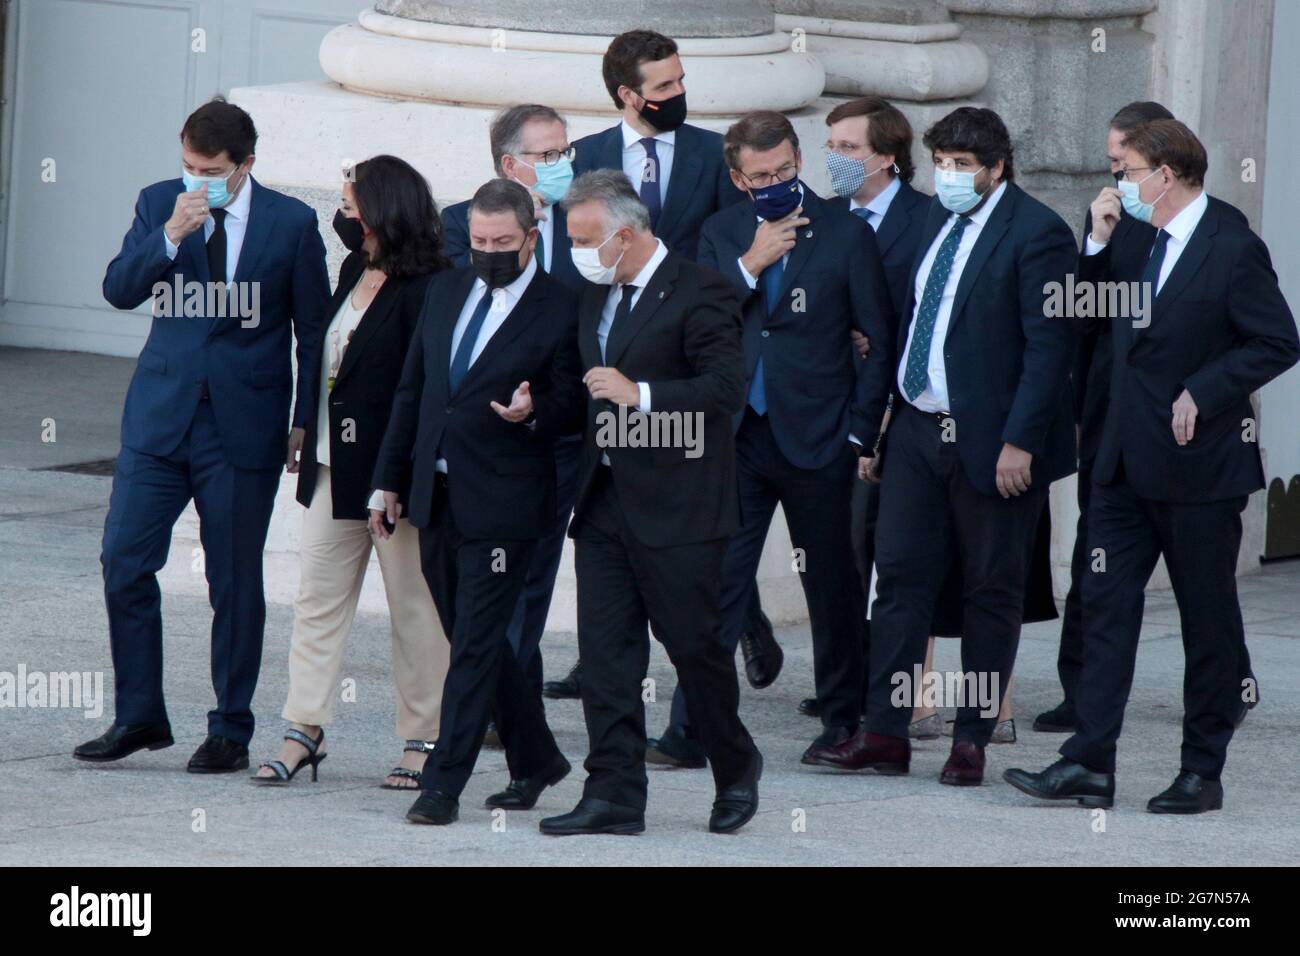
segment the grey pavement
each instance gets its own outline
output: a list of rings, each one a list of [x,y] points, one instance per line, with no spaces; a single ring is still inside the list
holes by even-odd
[[[1055,656],[1059,625],[1053,621],[1024,628],[1014,690],[1019,742],[990,748],[986,785],[962,790],[938,785],[947,740],[917,743],[910,777],[886,778],[821,772],[797,763],[817,724],[794,711],[813,683],[807,626],[779,629],[787,665],[777,684],[761,693],[742,684],[742,712],[767,760],[759,815],[737,836],[713,836],[705,828],[713,788],[707,771],[651,770],[647,833],[637,837],[546,838],[537,833],[538,818],[570,809],[579,797],[587,738],[577,702],[547,702],[548,719],[576,771],[527,813],[504,816],[504,830],[480,802],[507,780],[502,754],[486,750],[462,800],[461,822],[446,828],[415,827],[402,818],[413,797],[376,786],[397,758],[388,623],[384,614],[358,615],[343,672],[356,681],[356,702],[339,704],[318,784],[301,776],[287,788],[261,789],[239,775],[195,776],[183,766],[205,733],[205,713],[212,705],[207,646],[210,611],[202,597],[164,595],[166,687],[176,746],[102,767],[71,759],[73,745],[101,733],[111,718],[111,700],[97,720],[71,708],[0,708],[0,864],[73,865],[788,865],[1294,865],[1300,857],[1300,764],[1297,760],[1300,672],[1300,563],[1272,565],[1239,581],[1248,639],[1264,698],[1234,739],[1225,772],[1226,809],[1191,819],[1146,814],[1144,801],[1167,785],[1179,768],[1182,662],[1177,611],[1168,592],[1150,594],[1136,678],[1120,750],[1117,807],[1103,816],[1071,805],[1039,805],[1000,781],[1007,766],[1038,768],[1052,761],[1062,737],[1032,732],[1032,715],[1057,702]],[[78,461],[113,455],[120,395],[132,363],[87,355],[77,383],[64,383],[67,355],[0,350],[0,614],[0,672],[102,671],[108,697],[113,685],[97,553],[111,479],[36,470],[65,454]],[[258,720],[252,760],[268,759],[278,746],[292,608],[271,604],[255,710]],[[68,422],[84,429],[80,452],[42,448],[30,422],[60,403]],[[657,699],[647,707],[652,735],[666,722],[675,677],[657,644],[650,659]],[[543,643],[548,675],[564,673],[577,653],[573,633],[547,633]],[[936,667],[958,669],[957,642],[943,641]]]

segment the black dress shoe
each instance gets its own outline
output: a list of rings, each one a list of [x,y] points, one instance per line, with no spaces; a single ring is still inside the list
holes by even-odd
[[[1181,771],[1171,786],[1148,802],[1147,809],[1154,813],[1183,814],[1196,814],[1208,811],[1221,809],[1223,804],[1223,787],[1219,781],[1208,780],[1190,771]]]
[[[513,810],[527,810],[533,808],[543,790],[560,782],[571,771],[571,765],[562,755],[558,755],[548,767],[531,777],[511,780],[504,791],[489,796],[485,801],[485,807]]]
[[[449,825],[458,819],[458,800],[442,791],[424,791],[407,812],[406,819],[412,823],[426,825]]]
[[[504,746],[494,722],[489,722],[484,735],[482,746],[486,749],[503,750]]]
[[[758,783],[762,775],[763,761],[760,753],[755,752],[753,768],[744,780],[719,792],[713,806],[709,821],[709,831],[715,833],[731,833],[743,827],[757,812],[759,800]]]
[[[1038,774],[1018,769],[1009,769],[1004,772],[1004,780],[1023,792],[1032,796],[1048,800],[1076,800],[1081,806],[1097,808],[1111,808],[1113,804],[1115,782],[1113,773],[1094,772],[1082,765],[1067,759],[1061,759]]]
[[[539,829],[542,834],[557,836],[593,834],[632,835],[642,833],[645,829],[643,812],[637,809],[612,803],[608,801],[584,797],[570,813],[544,819],[539,822]]]
[[[815,759],[822,751],[838,746],[851,738],[857,731],[857,727],[828,727],[806,748],[801,758],[801,763],[815,765],[819,762]]]
[[[1033,723],[1033,730],[1037,732],[1054,733],[1072,733],[1076,728],[1076,717],[1072,706],[1063,702],[1055,707],[1036,716]]]
[[[190,759],[186,771],[193,773],[225,773],[246,769],[250,766],[247,746],[219,735],[209,734]]]
[[[552,699],[581,699],[581,681],[582,677],[581,660],[575,662],[567,676],[561,680],[544,682],[542,692],[544,697]]]
[[[804,716],[815,717],[819,717],[821,712],[821,707],[819,701],[814,697],[802,699],[798,705],[798,712]]]
[[[771,685],[778,677],[783,665],[784,654],[774,636],[770,621],[760,609],[747,623],[746,630],[741,634],[740,643],[745,663],[746,678],[752,688],[761,689]]]
[[[702,746],[697,740],[687,734],[680,728],[670,725],[659,739],[652,738],[647,741],[647,748],[645,759],[647,763],[683,769],[700,769],[707,766],[707,758]]]
[[[114,723],[102,736],[78,745],[74,750],[73,756],[77,759],[90,762],[108,762],[120,759],[141,749],[157,750],[172,746],[174,742],[169,725],[166,721],[132,726],[120,726]]]

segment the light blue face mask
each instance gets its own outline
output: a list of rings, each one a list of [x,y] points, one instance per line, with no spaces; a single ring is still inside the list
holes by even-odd
[[[1153,170],[1142,180],[1136,183],[1121,179],[1118,183],[1118,188],[1121,194],[1121,202],[1124,212],[1141,222],[1150,223],[1153,217],[1155,204],[1163,198],[1168,191],[1164,192],[1151,203],[1142,202],[1139,195],[1140,185],[1153,176],[1160,170],[1158,168]]]
[[[537,178],[536,186],[528,187],[536,193],[549,205],[553,205],[561,201],[567,193],[574,177],[571,161],[566,157],[561,157],[557,162],[549,166],[544,164],[533,165],[521,160],[516,160],[521,164],[533,169]]]
[[[192,175],[183,168],[182,177],[186,191],[194,191],[199,189],[202,185],[207,184],[207,199],[209,208],[222,208],[230,202],[232,197],[227,188],[227,182],[229,178],[236,170],[232,169],[230,173],[223,176],[203,177]]]
[[[972,172],[935,168],[935,192],[942,205],[951,212],[959,214],[965,213],[977,206],[983,195],[976,191],[974,185],[975,177],[984,167]]]

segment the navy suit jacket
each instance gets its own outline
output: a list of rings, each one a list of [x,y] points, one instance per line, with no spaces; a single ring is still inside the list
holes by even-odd
[[[880,428],[891,376],[893,310],[873,231],[863,220],[822,200],[805,185],[802,214],[811,220],[799,233],[784,270],[780,306],[769,316],[760,277],[756,289],[749,288],[736,261],[750,248],[758,226],[753,203],[747,199],[712,216],[705,225],[700,239],[700,264],[719,271],[730,280],[742,300],[747,390],[761,353],[763,359],[767,415],[778,446],[792,465],[807,469],[823,468],[845,454],[850,433],[869,447]],[[872,347],[864,362],[857,363],[849,331],[855,328],[868,336]],[[737,428],[743,418],[743,408],[733,419]]]
[[[576,293],[580,293],[586,282],[574,266],[571,255],[571,243],[567,234],[567,217],[560,205],[550,205],[546,212],[553,218],[552,239],[553,247],[550,252],[551,265],[550,274]],[[468,221],[470,199],[444,207],[441,215],[443,230],[443,251],[457,267],[470,266],[470,243]]]
[[[316,409],[319,374],[319,345],[330,295],[324,248],[314,211],[303,202],[266,188],[250,178],[246,188],[252,189],[249,217],[235,275],[236,283],[257,283],[257,292],[256,314],[252,319],[235,314],[213,316],[203,304],[198,315],[160,314],[162,298],[155,298],[152,325],[127,392],[120,439],[124,446],[149,455],[164,456],[176,450],[193,421],[205,379],[225,456],[238,468],[272,468],[284,465],[293,379],[290,354],[296,337],[299,374],[292,424],[301,428]],[[163,229],[184,186],[180,178],[149,185],[138,196],[133,223],[117,256],[109,263],[103,283],[104,297],[117,309],[134,309],[155,295],[155,284],[164,283],[173,295],[177,281],[207,283],[210,277],[203,228],[182,239],[175,260],[166,257]]]
[[[1069,378],[1076,338],[1067,319],[1046,317],[1046,288],[1052,281],[1064,285],[1078,260],[1073,232],[1056,213],[1011,182],[975,241],[958,283],[944,348],[950,410],[955,421],[958,454],[970,482],[983,493],[996,496],[996,464],[1005,442],[1032,454],[1032,482],[1038,488],[1076,471],[1075,439]],[[938,202],[932,203],[909,281],[907,302],[900,325],[897,354],[901,364],[914,315],[916,274],[930,246],[949,221],[950,213]]]
[[[676,132],[670,178],[655,233],[671,250],[696,261],[700,229],[710,216],[744,197],[731,181],[723,155],[721,134],[688,124],[683,124]],[[576,152],[573,169],[579,174],[595,169],[623,169],[623,142],[621,124],[582,138],[573,143]]]
[[[564,285],[538,269],[506,319],[488,341],[454,392],[448,390],[454,328],[477,277],[471,267],[437,272],[429,282],[418,325],[409,347],[371,484],[375,489],[396,490],[410,484],[409,519],[414,527],[427,528],[433,516],[435,467],[440,451],[447,461],[449,505],[458,530],[467,538],[481,540],[536,540],[554,530],[557,506],[554,441],[574,420],[580,421],[585,402],[577,343],[577,299]],[[491,409],[492,400],[507,406],[520,382],[529,381],[536,420],[531,424],[507,422]]]
[[[1251,231],[1239,210],[1210,196],[1209,205],[1153,303],[1147,328],[1135,328],[1132,316],[1076,320],[1084,333],[1109,323],[1112,354],[1110,402],[1092,475],[1096,483],[1113,484],[1122,455],[1124,479],[1141,498],[1179,503],[1204,503],[1246,495],[1265,486],[1255,425],[1253,441],[1243,437],[1255,418],[1249,395],[1300,360],[1300,343],[1293,315],[1279,289],[1265,243]],[[1155,236],[1151,229],[1117,229],[1107,246],[1096,255],[1079,257],[1080,279],[1087,281],[1137,282],[1141,279]],[[1193,439],[1179,447],[1172,432],[1172,405],[1185,388],[1199,407]]]

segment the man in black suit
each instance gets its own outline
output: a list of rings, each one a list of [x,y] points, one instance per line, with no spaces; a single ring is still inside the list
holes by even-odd
[[[410,468],[410,523],[420,529],[421,564],[452,647],[443,695],[441,735],[422,772],[422,794],[406,816],[414,823],[449,824],[457,818],[459,797],[474,767],[491,711],[495,712],[512,779],[505,791],[487,798],[487,807],[531,809],[543,789],[563,778],[570,769],[547,726],[540,698],[531,692],[506,634],[538,540],[552,529],[556,512],[554,440],[581,412],[576,345],[576,304],[570,291],[536,266],[536,227],[532,199],[521,185],[497,178],[480,187],[470,204],[471,267],[443,272],[431,280],[419,326],[411,344],[375,470],[373,485],[384,492],[385,511],[371,510],[371,531],[384,537],[383,518],[395,522],[400,507],[396,492]]]
[[[1183,741],[1180,772],[1171,786],[1148,802],[1151,812],[1192,814],[1222,808],[1221,775],[1241,698],[1253,690],[1240,679],[1245,634],[1234,580],[1242,534],[1241,514],[1251,493],[1265,486],[1250,395],[1300,360],[1300,338],[1263,243],[1224,203],[1204,193],[1205,148],[1183,123],[1168,119],[1143,124],[1124,137],[1120,186],[1104,188],[1091,207],[1093,226],[1079,266],[1081,281],[1132,283],[1141,307],[1105,317],[1075,317],[1085,329],[1109,320],[1112,344],[1110,403],[1094,468],[1088,543],[1092,564],[1083,584],[1084,662],[1078,688],[1076,733],[1059,749],[1064,758],[1040,773],[1007,770],[1007,782],[1034,796],[1109,808],[1113,802],[1116,747],[1133,675],[1146,585],[1162,553],[1178,604],[1185,652]],[[1157,228],[1154,237],[1136,228],[1120,232],[1121,210]]]
[[[862,594],[855,572],[850,531],[850,503],[861,436],[874,436],[879,428],[890,377],[889,294],[872,230],[858,217],[828,205],[798,179],[801,159],[796,132],[783,113],[762,110],[742,117],[725,135],[724,152],[735,187],[749,198],[711,217],[701,233],[700,262],[723,273],[742,300],[748,400],[734,418],[742,527],[729,544],[722,577],[722,639],[728,655],[734,653],[768,529],[778,502],[786,517],[811,620],[815,676],[824,729],[812,749],[841,743],[856,731],[861,712],[863,671],[860,637]],[[652,745],[679,751],[697,746],[685,698],[677,694],[669,727]],[[867,334],[873,347],[862,365],[855,362],[850,329]]]
[[[622,119],[618,125],[575,141],[574,171],[578,174],[597,169],[623,170],[649,211],[653,234],[662,239],[669,250],[695,260],[700,228],[709,215],[740,198],[731,184],[723,158],[720,134],[685,123],[687,112],[683,69],[674,40],[653,31],[633,30],[614,37],[604,56],[601,67],[605,86]],[[580,661],[565,679],[546,683],[545,692],[551,698],[578,698],[582,673]],[[770,628],[764,619],[755,623],[766,640],[771,641]],[[755,591],[752,611],[761,618]]]
[[[643,831],[646,796],[644,703],[641,694],[649,657],[648,624],[652,625],[673,663],[713,771],[717,792],[708,828],[729,833],[743,826],[757,811],[762,759],[738,713],[738,684],[735,666],[720,637],[719,581],[728,538],[740,527],[731,417],[743,404],[744,376],[739,309],[725,279],[670,251],[650,230],[648,212],[624,175],[615,171],[597,171],[578,177],[566,202],[576,265],[595,286],[585,292],[580,304],[579,341],[589,395],[579,496],[572,523],[578,591],[578,640],[583,663],[582,700],[591,745],[583,798],[571,813],[540,822],[547,834],[632,833]]]
[[[1015,658],[1033,538],[1049,483],[1074,471],[1074,445],[1068,379],[1074,337],[1066,321],[1047,317],[1044,301],[1052,282],[1063,285],[1075,259],[1073,235],[1058,215],[1014,185],[1013,150],[1003,121],[991,110],[961,107],[939,121],[923,137],[934,158],[937,204],[932,207],[911,282],[896,377],[898,393],[885,447],[876,545],[877,597],[874,604],[865,729],[841,746],[818,756],[826,766],[907,774],[911,753],[907,732],[935,605],[953,549],[958,553],[965,583],[961,694],[946,703],[959,705],[952,752],[939,777],[947,785],[978,785],[983,779],[984,755]],[[864,475],[876,473],[875,457],[860,462]]]

